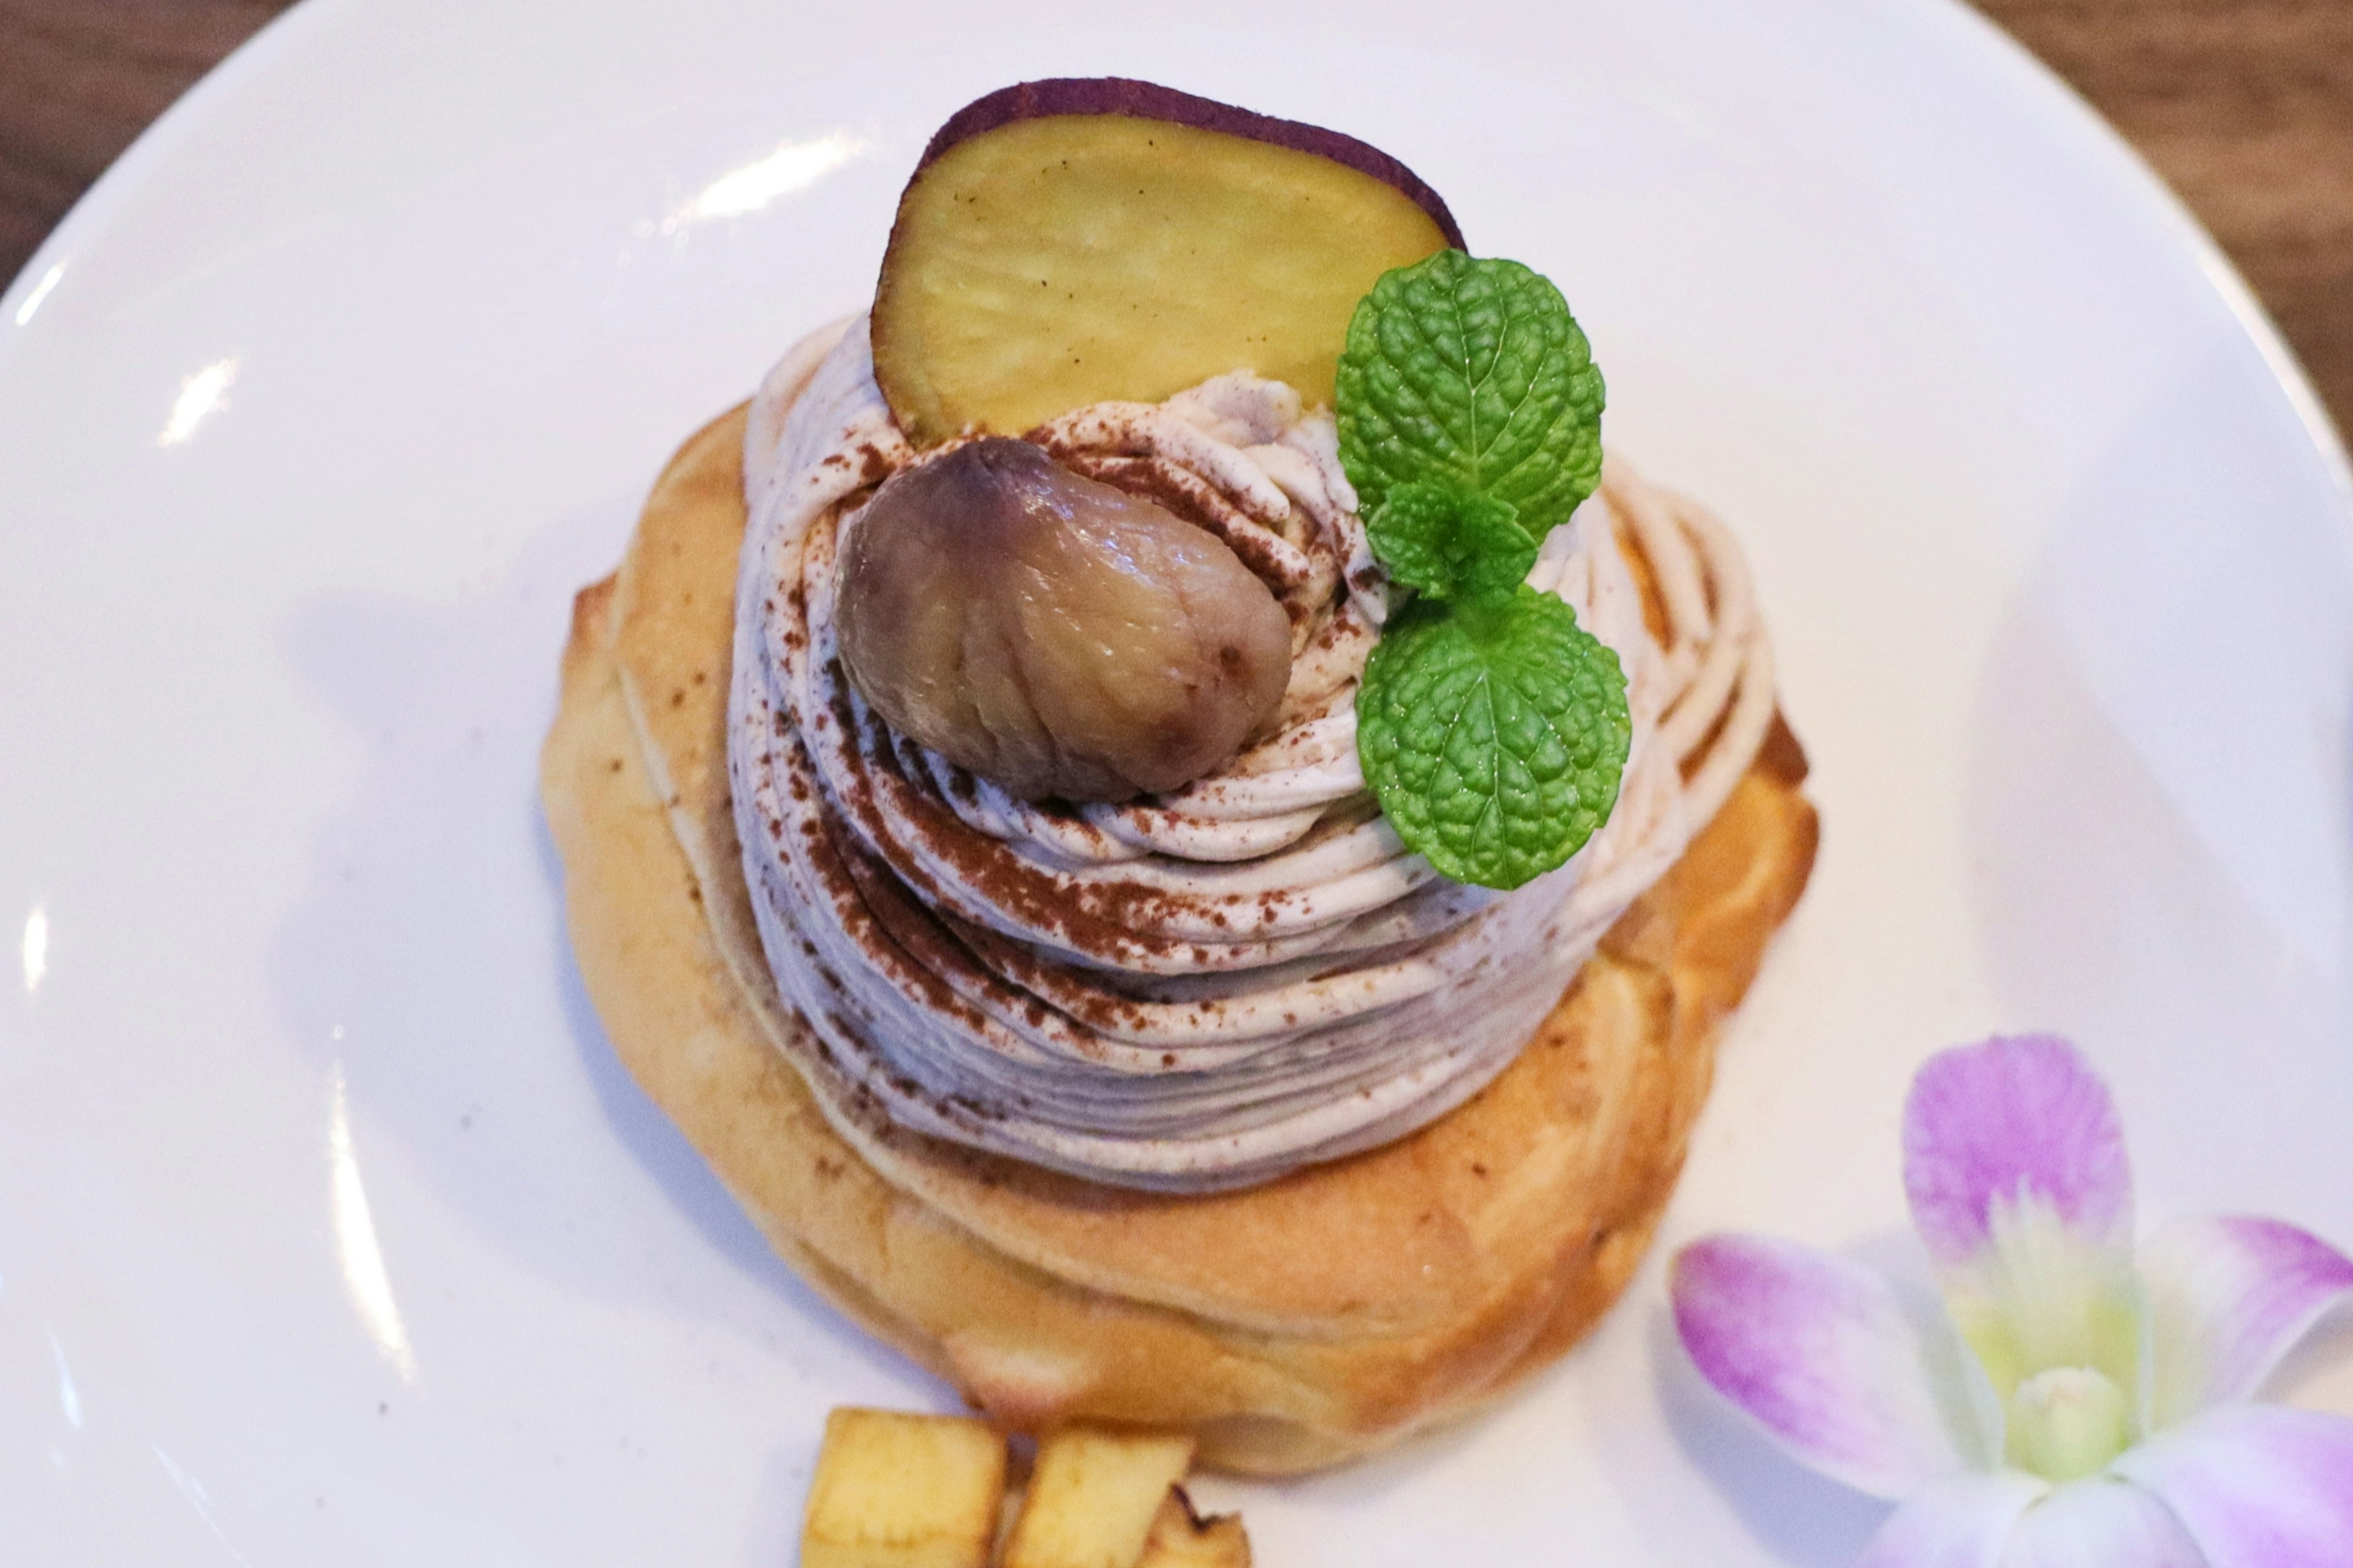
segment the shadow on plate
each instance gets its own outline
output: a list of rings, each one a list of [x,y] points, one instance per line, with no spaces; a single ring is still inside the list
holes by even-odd
[[[2353,1189],[2341,1127],[2353,1086],[2353,578],[2341,527],[2297,504],[2293,476],[2314,457],[2279,434],[2239,439],[2213,426],[2232,379],[2268,375],[2236,340],[2221,344],[2117,436],[2064,502],[1990,647],[1974,704],[1966,814],[1982,967],[2006,1029],[2056,1029],[2076,1037],[2115,1087],[2136,1165],[2144,1229],[2181,1215],[2224,1211],[2276,1214],[2353,1247]],[[2278,396],[2267,381],[2243,396]]]
[[[804,1370],[861,1366],[860,1379],[906,1384],[911,1369],[844,1321],[782,1263],[672,1123],[638,1089],[609,1046],[575,964],[562,922],[561,866],[536,804],[536,752],[554,711],[558,660],[575,588],[608,570],[635,513],[633,498],[564,518],[537,532],[508,571],[454,603],[358,595],[320,604],[290,629],[290,659],[305,682],[360,740],[364,752],[343,811],[314,846],[307,891],[272,942],[272,984],[287,1025],[328,1073],[343,1071],[362,1160],[389,1137],[458,1221],[564,1289],[716,1322],[776,1348]],[[388,1230],[384,1244],[397,1284],[402,1236]]]
[[[1668,1305],[1662,1300],[1651,1304],[1644,1321],[1655,1395],[1683,1460],[1705,1478],[1757,1547],[1789,1568],[1841,1568],[1852,1563],[1889,1512],[1888,1505],[1810,1471],[1780,1451],[1703,1380],[1682,1348]],[[1672,1521],[1653,1521],[1652,1537],[1675,1535]]]

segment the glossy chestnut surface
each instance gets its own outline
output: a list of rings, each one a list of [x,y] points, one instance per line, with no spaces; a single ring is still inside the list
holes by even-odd
[[[1277,708],[1289,678],[1289,621],[1269,588],[1219,540],[1154,502],[1068,470],[1029,442],[989,437],[894,476],[845,527],[836,613],[843,661],[857,689],[893,727],[1023,799],[1115,800],[1176,789],[1227,763]]]

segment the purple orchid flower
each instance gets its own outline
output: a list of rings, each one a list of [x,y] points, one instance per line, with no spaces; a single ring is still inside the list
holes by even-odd
[[[1859,1264],[1782,1240],[1748,1235],[1714,1235],[1683,1249],[1673,1262],[1672,1301],[1682,1342],[1705,1378],[1799,1461],[1862,1491],[1901,1502],[1862,1552],[1862,1568],[2353,1568],[2353,1420],[2249,1401],[2288,1351],[2353,1290],[2353,1261],[2303,1230],[2271,1219],[2212,1217],[2174,1223],[2135,1249],[2130,1176],[2121,1131],[2107,1088],[2067,1041],[2040,1037],[1996,1039],[1937,1055],[1915,1077],[1904,1118],[1905,1179],[1915,1225],[1936,1267],[1947,1320],[1908,1302],[1886,1279]]]

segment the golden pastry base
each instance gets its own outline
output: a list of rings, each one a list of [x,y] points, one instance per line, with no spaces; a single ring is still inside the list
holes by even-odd
[[[1078,1415],[1197,1430],[1204,1464],[1251,1473],[1293,1473],[1345,1462],[1491,1398],[1567,1351],[1609,1306],[1641,1258],[1710,1081],[1714,1037],[1806,882],[1818,837],[1800,752],[1782,727],[1717,817],[1663,880],[1627,911],[1515,1064],[1466,1105],[1400,1142],[1240,1192],[1177,1197],[1101,1186],[912,1135],[875,1120],[818,1060],[807,1032],[775,993],[746,898],[728,790],[725,721],[742,505],[742,408],[691,437],[659,479],[619,571],[580,594],[563,663],[561,710],[543,752],[542,799],[565,868],[570,927],[581,972],[617,1051],[795,1268],[845,1312],[1018,1430]]]

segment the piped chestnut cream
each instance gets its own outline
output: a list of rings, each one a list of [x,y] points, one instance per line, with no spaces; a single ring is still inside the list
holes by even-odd
[[[921,462],[877,388],[864,319],[780,363],[753,406],[744,471],[750,516],[739,587],[730,751],[740,838],[764,946],[782,993],[818,1034],[835,1113],[868,1107],[913,1130],[1111,1184],[1184,1192],[1245,1184],[1397,1138],[1461,1103],[1511,1060],[1620,913],[1670,867],[1749,763],[1771,718],[1769,656],[1730,542],[1677,521],[1624,469],[1540,546],[1527,584],[1565,603],[1624,668],[1632,735],[1613,812],[1567,863],[1507,893],[1446,879],[1406,847],[1369,795],[1357,755],[1355,694],[1394,594],[1366,540],[1330,417],[1276,382],[1224,375],[1160,403],[1092,405],[1029,433],[1063,468],[1125,477],[1133,494],[1186,496],[1220,528],[1250,531],[1232,554],[1286,613],[1293,651],[1271,725],[1232,760],[1176,790],[1121,803],[1024,799],[889,722],[844,669],[842,565],[869,510]],[[1666,612],[1654,632],[1626,552],[1639,555]]]
[[[1770,657],[1736,546],[1700,508],[1660,499],[1600,447],[1605,389],[1587,340],[1556,287],[1521,263],[1470,255],[1446,205],[1402,163],[1353,139],[1139,82],[1102,79],[1021,84],[973,103],[941,128],[902,195],[871,312],[786,356],[751,409],[730,718],[732,799],[765,960],[818,1043],[800,1064],[833,1118],[874,1120],[1102,1183],[1183,1192],[1247,1185],[1398,1138],[1462,1103],[1519,1053],[1616,920],[1673,865],[1754,761],[1775,711]]]

